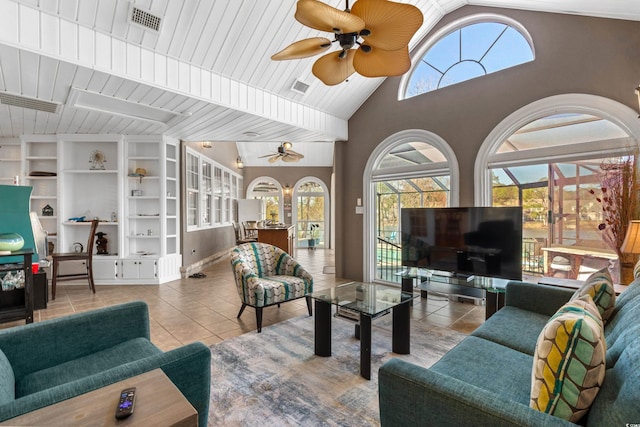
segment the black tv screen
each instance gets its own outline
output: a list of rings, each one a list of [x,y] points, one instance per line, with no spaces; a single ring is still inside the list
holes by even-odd
[[[476,275],[521,280],[522,276],[522,207],[459,207],[457,208],[401,208],[401,241],[403,266],[413,268],[415,267],[463,275]]]

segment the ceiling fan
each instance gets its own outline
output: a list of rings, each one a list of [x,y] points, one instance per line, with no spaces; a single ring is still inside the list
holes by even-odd
[[[276,153],[267,154],[259,157],[262,158],[269,157],[268,162],[273,163],[281,159],[282,161],[287,162],[296,162],[305,157],[301,154],[292,150],[292,142],[283,142],[278,148]]]
[[[295,17],[302,24],[321,31],[332,32],[334,36],[334,41],[321,37],[309,38],[295,42],[271,57],[272,60],[285,60],[305,58],[316,55],[330,48],[333,42],[337,42],[341,49],[324,55],[315,62],[312,68],[313,74],[327,85],[336,85],[346,80],[355,72],[367,77],[376,77],[399,76],[408,71],[411,65],[408,49],[408,43],[423,23],[423,15],[417,7],[388,0],[357,0],[350,10],[348,0],[344,12],[316,0],[298,0]]]

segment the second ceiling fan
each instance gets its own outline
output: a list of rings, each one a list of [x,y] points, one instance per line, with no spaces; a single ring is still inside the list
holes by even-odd
[[[291,142],[282,142],[278,148],[276,153],[273,153],[262,156],[259,158],[264,158],[268,157],[268,162],[273,163],[281,159],[284,162],[297,162],[305,156],[291,149],[293,145]]]
[[[317,0],[298,0],[295,17],[302,24],[321,31],[332,32],[334,36],[334,41],[321,37],[309,38],[295,42],[271,57],[272,60],[285,60],[305,58],[316,55],[330,48],[333,42],[337,42],[341,49],[324,55],[315,62],[312,68],[313,74],[327,85],[335,85],[344,81],[355,72],[367,77],[377,77],[400,76],[410,69],[411,63],[408,51],[408,44],[415,33],[423,23],[423,16],[420,10],[412,5],[399,3],[387,0],[358,0],[350,10],[348,0],[344,12]]]

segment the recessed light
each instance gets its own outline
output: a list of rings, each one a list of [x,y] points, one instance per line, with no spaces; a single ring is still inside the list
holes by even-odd
[[[243,133],[244,136],[254,138],[259,136],[261,135],[257,132],[252,131],[248,131]]]

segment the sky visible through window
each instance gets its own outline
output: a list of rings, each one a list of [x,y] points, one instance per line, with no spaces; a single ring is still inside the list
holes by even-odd
[[[519,31],[508,25],[496,22],[482,22],[465,26],[457,29],[438,40],[426,53],[414,69],[406,91],[406,97],[411,97],[478,77],[533,60],[533,50],[525,38]]]

